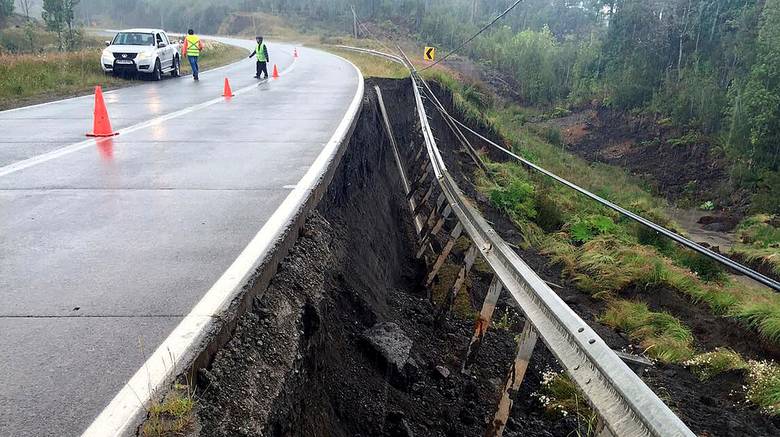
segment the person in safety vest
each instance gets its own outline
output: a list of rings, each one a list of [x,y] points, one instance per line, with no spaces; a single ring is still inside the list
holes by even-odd
[[[204,47],[200,38],[196,35],[194,35],[193,29],[189,29],[182,48],[182,55],[187,57],[191,66],[194,80],[199,81],[199,71],[198,62],[200,54]]]
[[[263,41],[263,36],[257,36],[256,38],[257,44],[256,48],[249,56],[250,59],[252,56],[256,56],[257,63],[256,66],[256,75],[253,77],[260,79],[263,72],[268,79],[267,63],[269,62],[269,57],[267,47]]]

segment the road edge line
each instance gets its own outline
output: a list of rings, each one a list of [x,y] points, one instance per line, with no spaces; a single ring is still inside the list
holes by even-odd
[[[353,67],[357,73],[358,87],[347,112],[330,139],[307,172],[233,263],[115,396],[83,433],[81,437],[101,437],[126,435],[135,430],[145,416],[149,402],[162,393],[177,376],[205,365],[213,355],[230,337],[239,317],[246,311],[254,297],[262,295],[280,263],[293,245],[308,214],[318,203],[328,188],[352,135],[361,111],[364,97],[364,77],[356,65],[341,57],[328,53],[341,59]]]

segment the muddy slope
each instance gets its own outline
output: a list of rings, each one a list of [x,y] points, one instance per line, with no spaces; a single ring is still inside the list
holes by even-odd
[[[656,120],[649,117],[638,117],[608,109],[579,111],[569,116],[547,122],[561,129],[565,143],[570,151],[592,162],[600,162],[620,166],[647,181],[659,196],[665,197],[673,203],[696,206],[710,199],[733,215],[741,216],[748,206],[749,197],[743,192],[733,190],[725,161],[712,151],[712,145],[704,138],[691,137],[685,138],[686,132],[676,128],[659,126]]]
[[[767,416],[754,407],[744,404],[744,392],[741,375],[733,374],[720,375],[703,384],[688,370],[679,366],[659,364],[650,368],[634,369],[638,374],[697,435],[718,436],[769,436],[780,435],[780,419]],[[642,287],[633,287],[625,292],[626,297],[645,301],[652,309],[668,311],[693,329],[698,342],[697,346],[706,349],[723,346],[733,348],[748,357],[758,359],[776,358],[780,356],[776,346],[755,341],[755,335],[740,325],[711,315],[707,310],[668,290]],[[640,353],[642,349],[634,347],[625,335],[599,323],[597,319],[607,304],[579,291],[557,266],[550,265],[550,261],[533,249],[517,249],[518,254],[544,279],[557,285],[552,289],[614,349]],[[448,168],[466,194],[475,199],[483,214],[506,241],[519,247],[523,245],[522,236],[507,216],[492,207],[487,198],[475,189],[472,180],[476,167],[467,155],[454,146],[459,143],[445,126],[439,116],[430,105],[427,111],[432,118],[432,126]],[[453,108],[451,95],[440,87],[432,84],[440,99],[452,114],[458,113]],[[496,137],[484,126],[477,126],[477,130],[489,137]],[[492,160],[506,160],[505,156],[488,150]],[[472,138],[474,146],[481,144],[476,138]],[[536,353],[531,361],[538,358]]]
[[[486,338],[472,376],[463,375],[458,370],[472,330],[472,320],[453,316],[442,330],[433,324],[433,308],[420,284],[426,267],[414,258],[415,248],[413,230],[394,162],[377,113],[372,83],[368,82],[363,114],[337,175],[317,211],[310,216],[298,242],[281,266],[265,295],[254,302],[252,311],[241,319],[234,337],[198,379],[198,436],[480,436],[493,415],[497,397],[514,354],[514,334],[506,330],[491,331]],[[507,435],[566,436],[577,426],[572,420],[551,420],[529,394],[539,386],[539,372],[556,364],[541,346]],[[399,145],[418,140],[414,125],[409,82],[403,81],[382,81],[384,96],[396,126]],[[366,339],[367,331],[393,322],[410,342],[411,348],[403,369],[394,367]]]

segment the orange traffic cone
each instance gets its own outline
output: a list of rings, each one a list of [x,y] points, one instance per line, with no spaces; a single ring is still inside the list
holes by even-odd
[[[298,55],[297,48],[294,48],[294,58],[298,58]]]
[[[228,78],[226,77],[224,81],[224,86],[223,97],[233,97],[234,95],[231,89]]]
[[[101,86],[96,86],[95,91],[94,117],[93,124],[93,131],[86,136],[95,137],[109,137],[119,134],[112,131],[112,129],[107,110],[105,105]]]
[[[276,64],[274,64],[272,77],[275,79],[279,78],[280,77],[279,74],[278,69]]]

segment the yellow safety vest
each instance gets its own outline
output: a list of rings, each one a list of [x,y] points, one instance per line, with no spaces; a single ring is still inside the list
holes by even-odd
[[[261,43],[263,44],[258,44],[256,50],[256,57],[257,61],[262,62],[267,62],[267,59],[265,55],[265,47],[266,47],[265,43]]]
[[[188,44],[187,45],[186,56],[193,56],[197,57],[201,54],[199,48],[200,38],[195,35],[188,35],[186,38]]]

